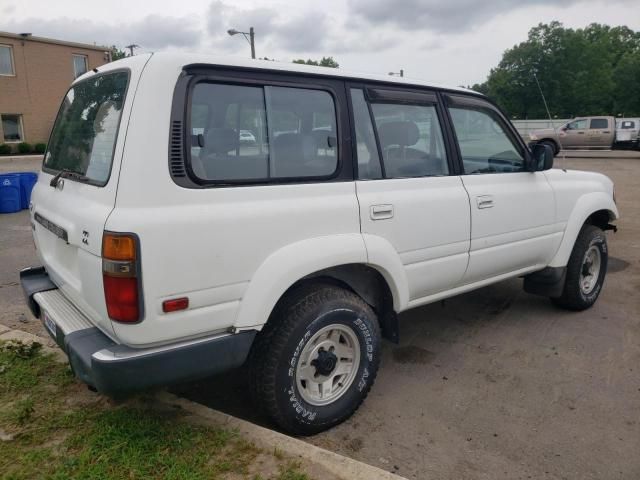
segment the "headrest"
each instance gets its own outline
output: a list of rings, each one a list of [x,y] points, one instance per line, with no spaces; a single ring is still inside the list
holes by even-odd
[[[308,135],[297,133],[283,133],[274,138],[273,149],[276,155],[276,159],[281,160],[298,162],[309,159],[316,153],[317,149],[314,138]]]
[[[402,146],[403,147],[415,145],[419,139],[419,130],[415,122],[409,121],[394,121],[380,125],[379,130],[380,141],[382,148],[385,148],[394,145]]]
[[[317,149],[322,149],[335,148],[337,141],[335,132],[332,130],[320,129],[316,129],[309,132],[314,141]]]
[[[227,128],[212,128],[207,131],[205,137],[204,148],[208,153],[225,154],[232,150],[235,150],[239,144],[239,138],[238,134],[235,130]]]

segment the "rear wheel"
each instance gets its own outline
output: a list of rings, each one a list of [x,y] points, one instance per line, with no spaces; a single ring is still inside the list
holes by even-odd
[[[555,304],[563,308],[579,311],[591,307],[596,301],[602,289],[606,273],[608,261],[608,253],[605,233],[598,227],[591,225],[584,225],[581,230],[575,243],[567,268],[565,283],[562,295],[558,298],[552,299]]]
[[[328,284],[316,284],[295,291],[278,306],[267,324],[256,340],[251,355],[251,385],[255,401],[275,423],[285,431],[300,435],[315,434],[342,422],[354,413],[366,396],[375,379],[380,359],[380,335],[376,314],[362,299],[350,291]]]

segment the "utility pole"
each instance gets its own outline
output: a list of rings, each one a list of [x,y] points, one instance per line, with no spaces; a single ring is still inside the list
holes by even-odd
[[[255,51],[254,28],[252,27],[250,27],[249,32],[250,43],[251,49],[251,55],[252,59],[255,59],[256,58]]]
[[[140,48],[140,46],[136,44],[131,44],[124,47],[130,50],[130,56],[134,56],[134,49],[136,48]]]
[[[402,69],[401,68],[399,72],[389,72],[389,75],[392,76],[398,76],[403,77],[404,75],[404,70]]]

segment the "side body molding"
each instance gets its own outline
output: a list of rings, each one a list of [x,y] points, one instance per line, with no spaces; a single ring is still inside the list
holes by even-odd
[[[570,256],[575,242],[582,226],[589,216],[597,211],[606,210],[609,212],[609,221],[617,219],[619,215],[618,210],[610,195],[604,192],[592,192],[579,197],[568,219],[563,238],[559,248],[549,265],[551,267],[562,267],[567,265]]]

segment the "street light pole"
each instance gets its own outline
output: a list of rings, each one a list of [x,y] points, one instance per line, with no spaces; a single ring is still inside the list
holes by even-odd
[[[255,60],[255,37],[254,28],[250,26],[249,33],[245,32],[239,31],[235,29],[230,29],[226,32],[231,36],[233,36],[241,33],[250,45],[251,49],[251,58]]]
[[[391,76],[395,76],[398,75],[401,77],[405,76],[404,75],[404,70],[402,69],[401,68],[399,72],[389,72],[390,77]]]

